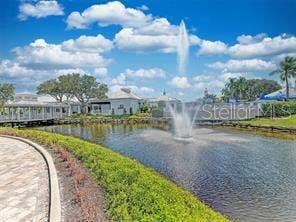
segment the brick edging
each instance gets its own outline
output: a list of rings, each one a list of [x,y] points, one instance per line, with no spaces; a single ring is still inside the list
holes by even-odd
[[[58,178],[54,163],[52,158],[50,154],[41,146],[29,140],[23,138],[5,135],[0,135],[0,137],[4,137],[13,139],[18,140],[29,145],[39,152],[45,161],[48,169],[49,181],[49,208],[48,213],[49,211],[48,221],[51,222],[61,222],[61,207],[60,194],[59,187]]]

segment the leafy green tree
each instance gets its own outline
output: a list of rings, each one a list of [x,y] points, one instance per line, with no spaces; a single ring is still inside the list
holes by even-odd
[[[72,79],[72,75],[70,74],[66,74],[68,75],[63,75],[59,76],[57,80],[59,85],[59,89],[61,93],[66,100],[67,101],[74,97],[73,93],[72,92],[73,87],[71,79]]]
[[[247,80],[248,84],[248,88],[247,99],[250,100],[254,100],[262,96],[262,95],[271,93],[278,90],[282,88],[280,84],[277,82],[273,80],[261,79],[249,79],[251,80]]]
[[[236,90],[238,91],[239,99],[246,99],[247,96],[246,96],[248,89],[248,81],[243,77],[239,77],[236,82]]]
[[[64,91],[62,84],[56,79],[50,79],[40,84],[37,88],[37,94],[40,95],[44,95],[46,94],[52,96],[57,102],[61,102],[63,101]]]
[[[204,101],[205,102],[212,101],[210,102],[215,103],[217,100],[217,96],[214,94],[210,94],[207,89],[207,87],[204,92],[203,102]]]
[[[287,101],[289,98],[289,78],[296,77],[296,57],[286,56],[282,62],[281,60],[280,67],[280,68],[270,73],[271,75],[278,74],[280,75],[280,79],[285,82],[286,86],[286,95]]]
[[[258,98],[263,94],[267,94],[275,91],[281,89],[281,87],[277,82],[273,80],[259,79],[250,79],[248,80],[242,77],[238,78],[230,78],[221,92],[222,92],[223,98],[229,97],[233,98],[237,96],[239,99],[252,101]]]
[[[14,96],[14,91],[15,89],[13,84],[7,83],[3,83],[1,84],[0,85],[0,106],[1,106],[5,105],[3,104],[10,100],[13,100]]]
[[[99,84],[93,76],[85,75],[81,75],[77,73],[73,73],[69,78],[70,92],[80,103],[82,107],[82,112],[84,112],[87,104],[91,98],[94,98],[103,99],[107,97],[106,94],[108,92],[108,88],[106,84]]]

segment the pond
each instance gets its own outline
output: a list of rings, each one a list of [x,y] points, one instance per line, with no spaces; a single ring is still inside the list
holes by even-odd
[[[181,186],[194,193],[197,197],[216,210],[241,221],[296,221],[296,141],[291,141],[264,137],[222,129],[198,128],[193,130],[193,140],[183,141],[174,140],[169,131],[142,125],[109,125],[89,124],[87,125],[62,125],[39,128],[43,130],[71,135],[103,145],[115,151],[136,159],[143,164],[156,170]]]

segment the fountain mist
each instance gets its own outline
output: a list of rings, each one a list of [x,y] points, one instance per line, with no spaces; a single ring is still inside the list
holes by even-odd
[[[197,112],[196,111],[194,115],[192,120],[186,108],[184,103],[182,103],[182,105],[181,110],[176,110],[178,109],[172,107],[169,105],[171,115],[172,115],[174,127],[174,136],[177,138],[191,138],[192,136],[192,132],[193,124],[195,121],[196,116]],[[184,76],[185,74],[188,55],[189,49],[189,40],[185,24],[182,20],[179,27],[178,40],[177,50],[178,60],[178,71],[180,76]]]

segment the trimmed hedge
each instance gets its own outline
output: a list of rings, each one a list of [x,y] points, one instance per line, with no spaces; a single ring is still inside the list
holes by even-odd
[[[210,222],[217,221],[229,221],[229,219],[221,214],[216,212],[200,201],[190,192],[186,191],[162,176],[152,169],[146,167],[136,161],[96,144],[91,143],[69,136],[33,130],[23,130],[9,129],[1,128],[0,134],[8,134],[28,138],[55,148],[63,147],[82,162],[90,171],[92,175],[97,182],[105,191],[105,202],[107,209],[107,214],[109,219],[115,221],[195,221],[206,221]]]
[[[288,116],[294,114],[296,114],[296,102],[289,101],[287,102],[281,102],[263,103],[262,105],[263,115],[266,117],[277,117]]]

